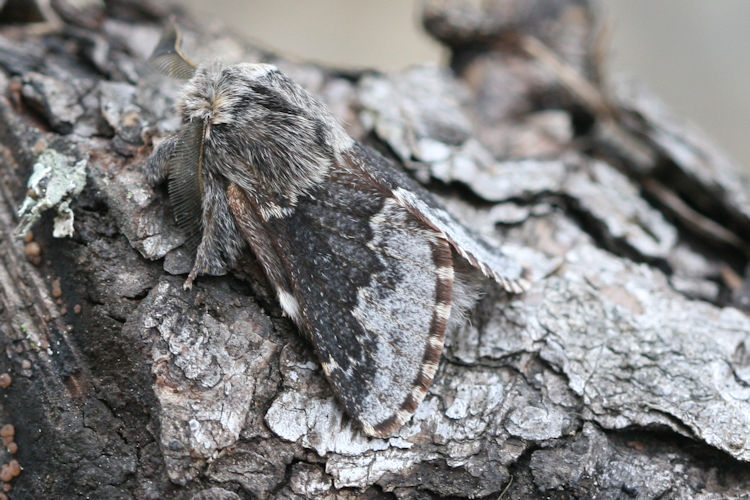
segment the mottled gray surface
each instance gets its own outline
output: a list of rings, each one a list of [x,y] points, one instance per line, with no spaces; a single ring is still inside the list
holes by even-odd
[[[53,149],[42,151],[33,167],[33,171],[27,183],[28,191],[17,213],[20,220],[16,232],[17,236],[23,236],[30,230],[32,225],[48,210],[53,209],[57,212],[54,223],[53,236],[58,237],[73,236],[74,216],[69,203],[78,196],[85,186],[87,161],[84,159],[77,161],[73,158],[61,154]]]
[[[750,318],[730,304],[746,287],[749,181],[706,142],[673,123],[652,95],[617,93],[620,113],[614,119],[600,115],[558,81],[560,75],[543,62],[495,40],[496,31],[455,25],[457,12],[441,14],[440,37],[453,45],[455,70],[422,67],[391,75],[353,73],[345,78],[315,66],[276,61],[286,73],[326,100],[351,133],[388,153],[432,188],[465,223],[498,241],[529,269],[532,286],[525,295],[509,297],[488,285],[465,325],[449,334],[435,381],[413,419],[389,439],[367,439],[341,410],[311,351],[282,312],[252,261],[230,276],[199,278],[190,293],[181,287],[189,260],[162,191],[147,187],[141,169],[154,143],[177,127],[171,107],[179,87],[154,75],[140,59],[156,39],[161,10],[146,3],[114,3],[100,27],[50,33],[45,43],[25,27],[0,28],[0,141],[2,145],[0,224],[8,237],[37,154],[50,148],[76,161],[88,156],[88,184],[72,203],[75,232],[71,238],[51,240],[52,223],[44,218],[34,229],[45,260],[39,269],[26,262],[23,246],[5,238],[0,255],[0,285],[6,354],[0,366],[14,377],[1,408],[15,426],[23,474],[14,482],[14,495],[115,498],[279,498],[481,496],[587,498],[738,498],[750,493]],[[561,57],[589,77],[593,74],[588,19],[559,1],[540,25],[553,27],[545,43],[567,40]],[[187,48],[200,59],[225,50],[230,60],[260,60],[260,53],[220,31],[183,20]],[[513,108],[486,91],[500,74],[523,99]],[[62,295],[49,292],[53,277],[61,277]],[[481,37],[470,50],[458,43],[467,36]],[[469,20],[495,15],[492,10],[470,14]]]
[[[150,348],[150,361],[154,382],[153,389],[159,404],[161,428],[160,442],[170,480],[183,484],[195,478],[210,460],[214,459],[220,450],[236,443],[243,428],[255,396],[254,386],[267,374],[269,364],[279,347],[258,334],[270,328],[270,323],[251,299],[237,296],[224,290],[212,288],[192,295],[185,294],[179,278],[159,283],[142,303],[136,316],[140,321],[126,323],[126,331]],[[208,310],[201,313],[195,305],[205,305]]]

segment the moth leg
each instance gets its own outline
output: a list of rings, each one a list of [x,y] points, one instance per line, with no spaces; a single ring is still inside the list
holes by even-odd
[[[202,205],[202,233],[201,240],[198,246],[193,267],[184,284],[184,289],[190,289],[195,278],[201,273],[220,273],[226,269],[227,261],[235,261],[240,252],[244,242],[239,235],[230,211],[228,201],[224,190],[214,182],[205,182],[204,187],[204,197]]]
[[[180,136],[176,134],[163,140],[157,145],[152,153],[149,157],[144,167],[144,174],[147,181],[151,186],[155,186],[161,184],[167,179],[169,170],[169,161],[173,154]]]
[[[215,239],[216,231],[215,224],[211,223],[203,227],[204,229],[200,244],[197,249],[195,260],[192,268],[183,286],[185,290],[191,289],[193,282],[199,273],[204,273],[210,269],[212,261],[215,261],[213,254],[217,253],[215,248]]]

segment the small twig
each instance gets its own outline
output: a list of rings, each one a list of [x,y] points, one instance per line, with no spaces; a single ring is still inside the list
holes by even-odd
[[[613,119],[616,114],[601,91],[574,68],[560,59],[556,54],[537,38],[529,35],[521,34],[518,39],[518,46],[527,54],[555,73],[562,85],[576,97],[600,119]]]
[[[497,500],[502,500],[503,498],[509,490],[513,482],[513,476],[510,476],[509,482],[500,494]]]
[[[668,208],[678,216],[683,223],[696,233],[716,241],[729,245],[747,253],[750,252],[750,248],[746,242],[741,239],[735,234],[692,208],[681,199],[672,191],[654,179],[650,178],[646,178],[641,181],[644,188],[648,193],[657,198]]]

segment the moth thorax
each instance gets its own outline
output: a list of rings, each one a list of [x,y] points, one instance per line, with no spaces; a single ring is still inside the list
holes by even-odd
[[[228,91],[222,81],[222,69],[218,68],[200,68],[193,77],[187,82],[181,103],[181,107],[184,121],[192,121],[197,120],[209,124],[230,123],[233,119],[232,109],[238,96]]]

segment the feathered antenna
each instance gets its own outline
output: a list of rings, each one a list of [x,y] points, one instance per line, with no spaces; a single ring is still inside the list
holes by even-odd
[[[171,19],[148,61],[162,73],[173,78],[180,79],[190,79],[194,74],[197,66],[182,53],[181,48],[182,36],[173,19]]]

